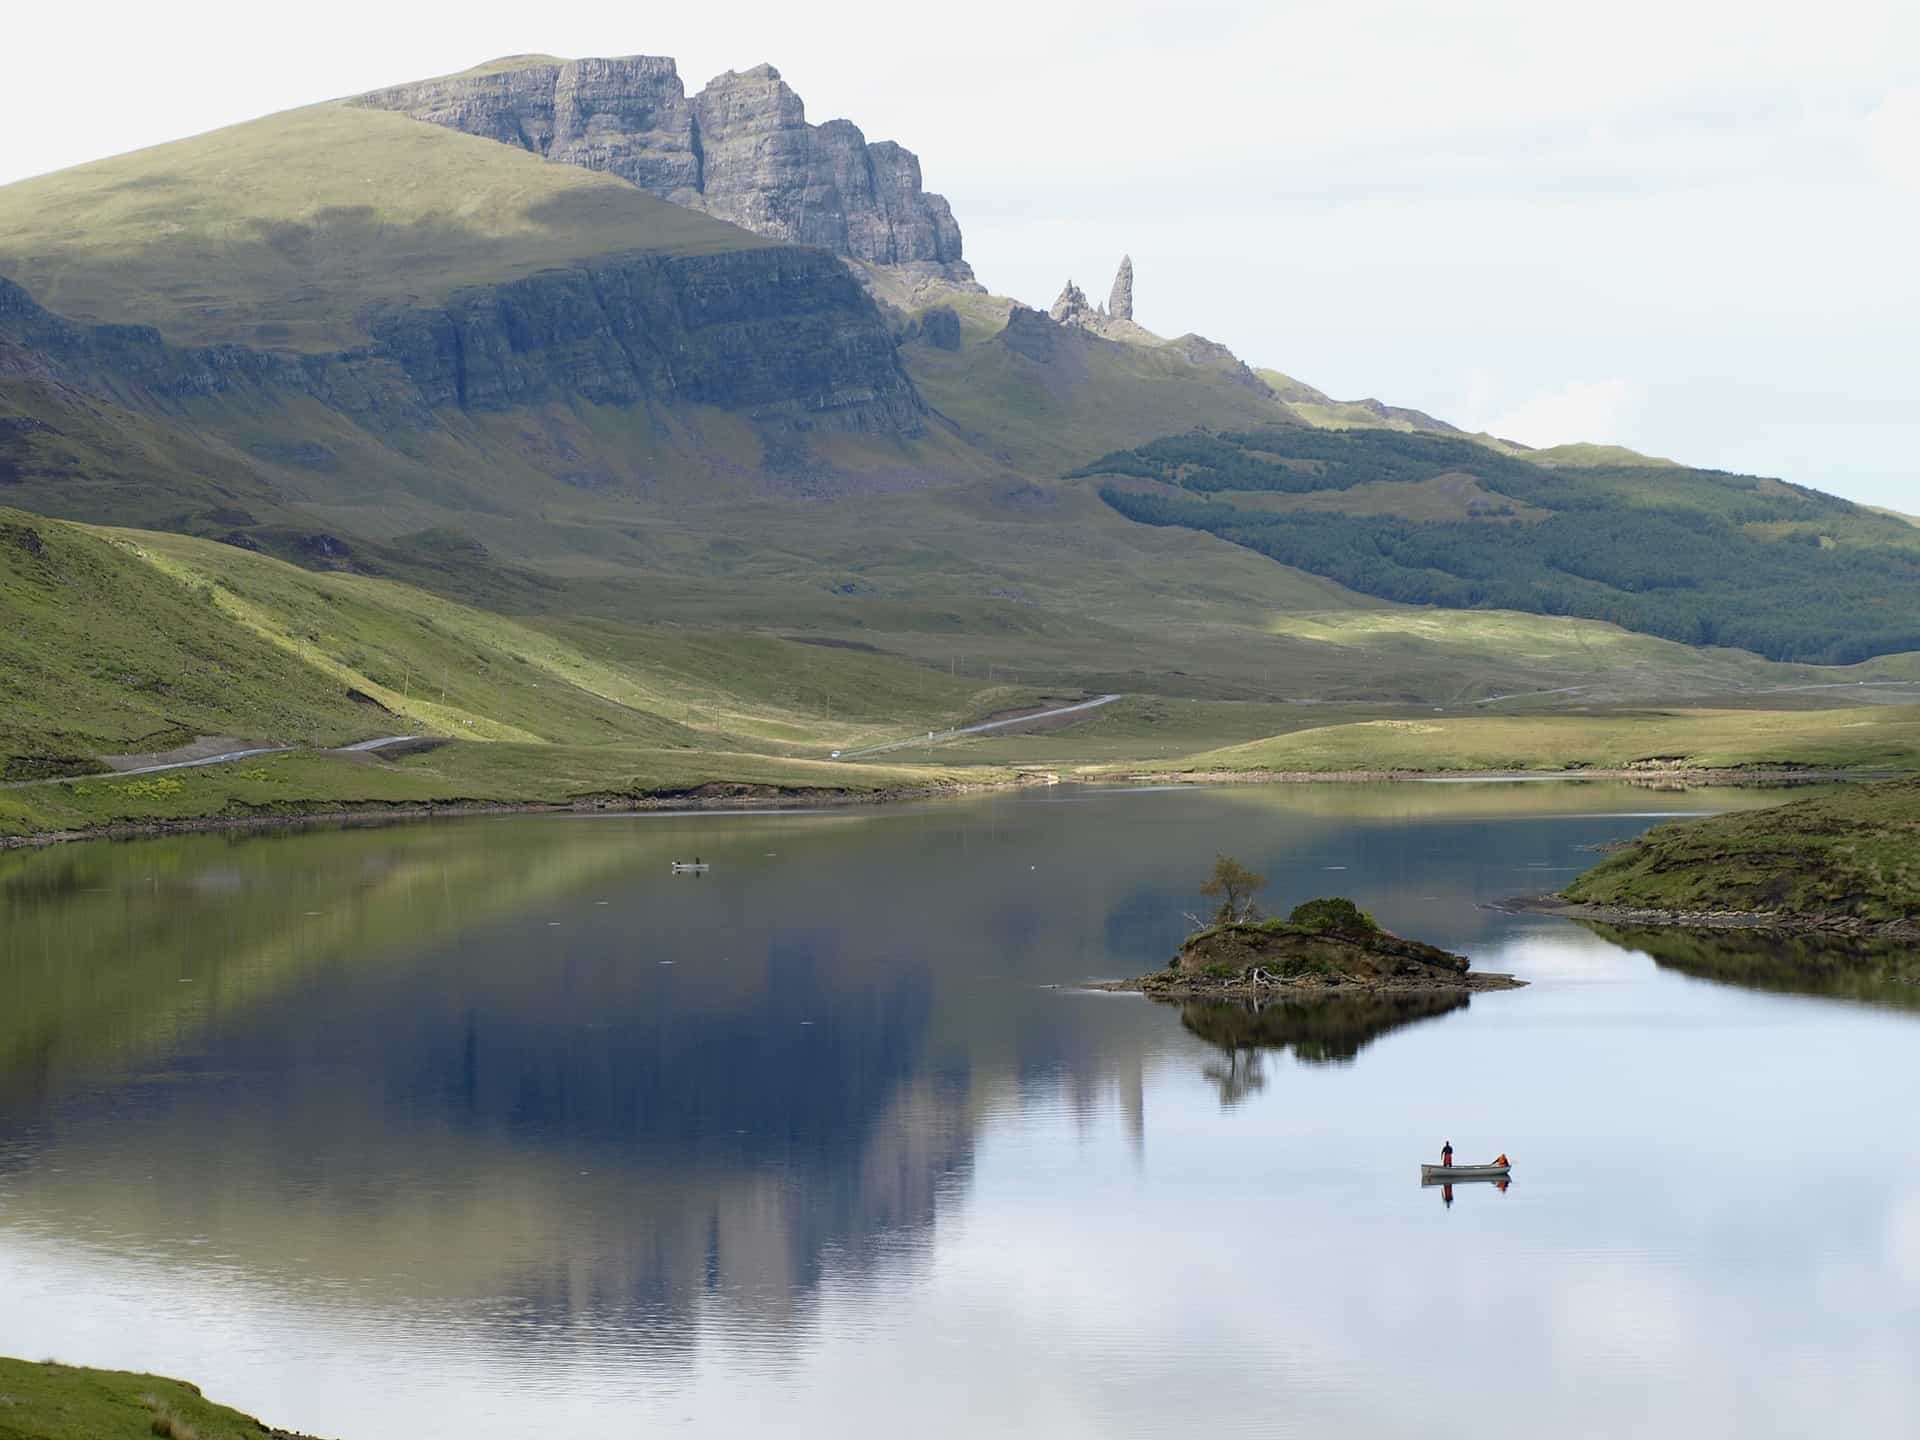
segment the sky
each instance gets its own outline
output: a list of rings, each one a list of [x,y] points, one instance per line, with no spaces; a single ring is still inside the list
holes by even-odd
[[[927,185],[952,201],[970,260],[987,288],[1044,307],[1069,277],[1101,296],[1123,251],[1134,257],[1137,319],[1165,335],[1196,331],[1342,398],[1373,396],[1532,444],[1601,440],[1709,466],[1777,476],[1920,514],[1920,6],[1909,0],[1610,1],[1605,7],[1512,0],[1131,3],[761,4],[661,7],[579,0],[552,9],[484,0],[291,7],[184,0],[172,5],[20,5],[7,19],[0,183],[308,103],[516,53],[674,55],[691,90],[719,71],[772,61],[805,100],[811,121],[843,116],[920,154]]]

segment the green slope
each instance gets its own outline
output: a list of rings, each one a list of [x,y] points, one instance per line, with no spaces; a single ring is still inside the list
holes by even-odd
[[[151,1375],[0,1358],[0,1440],[149,1440],[155,1436],[186,1440],[295,1440],[232,1408],[210,1402],[192,1384]]]
[[[1174,428],[1203,425],[1227,428],[1288,422],[1293,417],[1272,395],[1250,385],[1237,367],[1208,357],[1198,361],[1175,346],[1118,343],[1054,324],[1036,312],[1016,310],[1005,328],[986,334],[967,324],[958,352],[915,343],[902,349],[908,370],[930,405],[966,442],[1002,464],[1026,474],[1055,474],[1117,444],[1133,444]]]
[[[1652,777],[1684,771],[1771,767],[1878,770],[1920,768],[1920,706],[1878,706],[1835,710],[1708,710],[1577,715],[1426,717],[1368,721],[1311,728],[1163,762],[1150,768],[1181,773],[1251,772],[1315,773],[1403,771],[1514,772],[1580,769],[1639,771]]]
[[[1276,369],[1260,368],[1257,373],[1272,389],[1293,415],[1317,428],[1343,429],[1356,428],[1457,435],[1461,433],[1455,427],[1417,410],[1388,405],[1378,400],[1338,401],[1318,389]]]
[[[777,636],[573,621],[520,622],[391,581],[349,574],[309,572],[264,555],[178,535],[83,527],[0,510],[0,676],[9,700],[0,717],[0,755],[10,778],[92,769],[101,754],[162,751],[207,734],[282,744],[331,745],[378,734],[419,733],[537,745],[623,744],[674,749],[819,753],[947,726],[1028,698],[1021,690],[975,682],[877,654],[797,643]]]
[[[202,735],[271,736],[291,743],[337,743],[371,733],[371,711],[349,698],[349,688],[260,637],[227,622],[208,587],[183,584],[154,570],[106,537],[15,511],[0,510],[0,691],[0,770],[8,779],[94,767],[99,754],[167,749]]]
[[[591,257],[640,251],[704,254],[767,246],[770,241],[653,197],[621,181],[393,114],[332,102],[297,110],[0,188],[0,272],[28,289],[46,307],[77,321],[152,324],[178,344],[232,341],[297,350],[340,350],[365,339],[365,313],[382,301],[435,299],[466,286],[498,283]]]

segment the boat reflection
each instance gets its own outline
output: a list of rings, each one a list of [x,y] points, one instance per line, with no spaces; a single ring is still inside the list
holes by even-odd
[[[1497,1192],[1504,1195],[1509,1189],[1511,1184],[1510,1176],[1471,1176],[1442,1179],[1422,1178],[1422,1189],[1439,1187],[1444,1208],[1451,1209],[1454,1202],[1454,1189],[1455,1185],[1491,1184]]]

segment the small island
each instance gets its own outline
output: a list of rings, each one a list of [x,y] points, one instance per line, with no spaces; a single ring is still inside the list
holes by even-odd
[[[1168,1001],[1208,1000],[1262,1002],[1269,1000],[1324,1001],[1379,995],[1434,995],[1517,988],[1526,983],[1508,975],[1472,971],[1467,957],[1390,933],[1347,897],[1322,897],[1295,906],[1285,920],[1261,918],[1253,900],[1264,878],[1222,855],[1201,892],[1221,901],[1213,922],[1190,935],[1164,970],[1102,988],[1140,992]]]

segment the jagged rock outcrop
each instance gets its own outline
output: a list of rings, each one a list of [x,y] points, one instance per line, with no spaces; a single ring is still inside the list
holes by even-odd
[[[359,102],[530,150],[554,161],[612,173],[668,201],[703,211],[764,236],[811,246],[870,264],[927,267],[949,280],[971,284],[973,277],[963,258],[961,232],[944,197],[924,191],[918,158],[893,141],[870,142],[846,119],[808,125],[802,100],[770,65],[723,73],[690,98],[670,57],[635,56],[558,62],[534,61],[383,89],[361,97]]]
[[[1160,338],[1136,324],[1133,319],[1133,269],[1130,256],[1123,256],[1110,291],[1109,303],[1095,306],[1078,285],[1070,279],[1049,310],[1050,317],[1058,323],[1075,326],[1111,339],[1136,343],[1160,343]]]
[[[1070,278],[1060,294],[1049,309],[1048,316],[1057,323],[1081,325],[1085,328],[1098,329],[1098,320],[1105,318],[1094,310],[1083,291]]]
[[[1108,316],[1116,320],[1133,321],[1133,266],[1129,255],[1123,255],[1111,288],[1107,309]]]
[[[48,380],[109,397],[174,400],[252,388],[303,393],[368,423],[432,425],[437,410],[490,411],[571,399],[618,405],[653,401],[717,406],[792,429],[913,433],[923,423],[925,407],[903,369],[887,326],[844,266],[824,254],[798,247],[766,247],[702,256],[646,255],[546,271],[510,283],[464,289],[436,303],[395,307],[370,317],[371,345],[331,354],[288,354],[235,345],[180,348],[146,326],[75,324],[42,308],[19,286],[0,278],[0,372]]]

